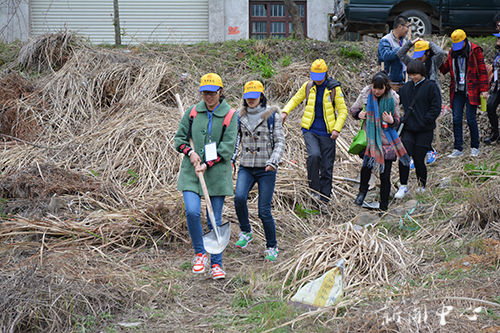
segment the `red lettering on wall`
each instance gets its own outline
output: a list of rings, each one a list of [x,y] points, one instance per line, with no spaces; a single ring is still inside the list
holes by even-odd
[[[239,27],[235,26],[236,27],[228,27],[228,35],[233,35],[241,33],[239,31]]]

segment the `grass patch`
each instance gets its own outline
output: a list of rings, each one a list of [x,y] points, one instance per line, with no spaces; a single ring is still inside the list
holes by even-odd
[[[271,60],[268,56],[267,54],[261,54],[257,55],[251,55],[249,60],[248,63],[253,72],[255,72],[259,73],[265,78],[270,78],[274,76],[276,72],[274,69],[273,64]]]
[[[307,219],[313,216],[314,215],[319,214],[319,211],[317,210],[306,208],[303,207],[302,204],[296,204],[296,208],[295,210],[297,214],[300,218],[307,218]]]
[[[355,45],[352,45],[348,46],[341,46],[338,50],[338,54],[346,58],[357,60],[363,60],[364,56],[360,49]]]
[[[500,163],[492,164],[490,167],[486,162],[482,162],[477,165],[470,163],[466,163],[464,166],[464,171],[469,175],[477,178],[479,182],[485,182],[489,180],[493,177],[500,175],[500,168],[499,170]]]

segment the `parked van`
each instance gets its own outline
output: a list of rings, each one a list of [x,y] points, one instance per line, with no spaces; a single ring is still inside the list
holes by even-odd
[[[345,32],[357,32],[363,35],[382,33],[388,33],[395,18],[401,14],[409,18],[413,38],[432,33],[449,33],[458,28],[464,29],[468,35],[490,34],[495,28],[492,22],[494,15],[500,11],[500,0],[423,0],[415,1],[393,0],[335,0],[332,33],[335,36]]]

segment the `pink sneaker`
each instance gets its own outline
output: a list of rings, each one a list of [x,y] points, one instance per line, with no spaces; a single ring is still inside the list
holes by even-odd
[[[193,260],[193,267],[192,269],[193,273],[203,273],[205,270],[205,266],[206,266],[208,262],[208,258],[206,254],[199,253],[198,252]]]

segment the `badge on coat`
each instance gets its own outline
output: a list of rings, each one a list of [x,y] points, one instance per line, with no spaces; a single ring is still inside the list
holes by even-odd
[[[208,162],[216,159],[217,157],[217,153],[216,142],[212,142],[210,143],[205,145],[205,158],[206,162]]]

